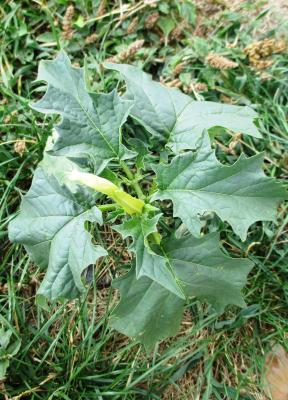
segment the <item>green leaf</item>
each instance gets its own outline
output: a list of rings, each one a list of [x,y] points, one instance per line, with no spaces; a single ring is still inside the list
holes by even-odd
[[[75,196],[75,201],[80,203],[87,204],[87,207],[94,205],[96,201],[100,194],[85,185],[80,185],[76,182],[68,178],[73,171],[86,172],[91,171],[85,167],[81,167],[77,164],[68,158],[63,156],[55,156],[50,154],[49,152],[45,151],[42,161],[39,164],[45,172],[45,175],[54,177],[60,186],[64,186],[69,191],[71,195]]]
[[[62,50],[54,61],[40,61],[37,81],[45,81],[49,84],[47,91],[42,99],[32,105],[33,109],[46,114],[60,114],[62,118],[60,124],[56,126],[57,135],[53,148],[54,154],[77,158],[88,156],[93,162],[97,173],[101,172],[110,160],[130,157],[135,154],[125,148],[121,141],[121,127],[126,120],[131,106],[131,102],[120,99],[116,91],[106,94],[88,93],[85,86],[83,69],[72,67],[69,58]]]
[[[184,149],[195,149],[196,145],[204,130],[217,126],[221,126],[236,132],[244,133],[258,138],[262,137],[253,121],[258,116],[251,108],[204,101],[195,101],[188,96],[183,94],[179,90],[166,87],[158,82],[153,81],[149,75],[130,65],[122,65],[107,63],[105,67],[119,71],[124,78],[127,84],[127,89],[124,98],[130,100],[134,100],[134,104],[130,114],[150,132],[150,133],[161,141],[165,141],[172,150],[177,153]]]
[[[181,322],[185,303],[185,301],[181,299],[154,281],[146,277],[136,280],[135,272],[132,268],[127,274],[113,282],[113,287],[120,289],[121,298],[120,302],[114,311],[110,323],[111,327],[128,336],[133,337],[142,342],[148,350],[152,349],[156,342],[165,338],[176,334]]]
[[[95,198],[96,192],[104,194],[111,198],[123,208],[128,214],[141,213],[145,203],[141,200],[132,196],[128,193],[123,191],[120,187],[105,178],[97,176],[88,172],[85,168],[80,168],[77,164],[65,157],[61,156],[51,156],[49,153],[45,152],[41,164],[47,174],[55,176],[60,184],[67,186],[72,193],[81,192],[77,195],[82,194],[82,201],[86,200],[94,194],[94,200]]]
[[[175,27],[175,23],[171,17],[167,16],[165,17],[163,16],[159,18],[157,22],[157,26],[161,29],[164,35],[165,41],[165,45],[167,45],[167,41],[170,33],[172,32]]]
[[[130,236],[133,238],[133,245],[130,247],[136,256],[136,278],[138,279],[144,276],[148,277],[176,295],[183,299],[185,296],[181,287],[177,281],[177,277],[173,272],[173,268],[170,264],[169,259],[160,255],[155,254],[150,247],[148,240],[149,235],[157,231],[157,224],[161,214],[159,214],[151,219],[144,215],[140,216],[136,216],[126,221],[120,225],[113,226],[113,228],[122,235],[124,239]]]
[[[8,358],[1,357],[0,360],[0,380],[4,380],[5,379],[5,375],[8,367],[9,367],[9,362]]]
[[[193,26],[195,25],[197,17],[197,12],[195,4],[194,4],[187,2],[182,2],[184,3],[179,3],[177,4],[179,11],[180,16],[184,19],[186,20]],[[193,41],[194,43],[194,39],[198,37],[197,36],[193,36]]]
[[[137,152],[137,155],[135,163],[137,169],[143,169],[145,164],[144,161],[146,155],[149,154],[148,145],[144,142],[141,140],[137,138],[130,138],[129,141],[129,145],[131,145],[133,149]]]
[[[85,228],[85,221],[102,223],[101,212],[94,206],[80,203],[77,199],[77,195],[70,192],[65,186],[61,186],[55,177],[46,175],[41,165],[36,171],[30,189],[22,201],[20,213],[9,225],[9,236],[11,241],[23,244],[26,250],[34,262],[43,267],[49,267],[37,294],[53,300],[61,297],[72,298],[78,295],[84,288],[81,278],[81,274],[88,265],[93,264],[101,257],[107,254],[103,248],[92,244],[90,235]]]
[[[218,313],[222,313],[227,305],[231,304],[241,307],[245,306],[241,291],[247,280],[247,276],[254,264],[249,260],[243,259],[235,259],[225,255],[219,248],[219,236],[216,232],[200,238],[189,236],[179,239],[171,238],[165,241],[163,245],[170,262],[182,283],[187,297],[195,296],[210,303]],[[175,335],[179,327],[183,313],[184,301],[155,281],[146,277],[136,278],[137,272],[133,268],[127,274],[114,282],[113,286],[120,290],[121,299],[112,316],[111,324],[113,328],[126,335],[140,340],[147,348],[151,348],[158,341],[168,336]]]
[[[5,350],[6,350],[7,346],[8,347],[12,333],[13,333],[12,330],[9,329],[5,331],[4,328],[0,328],[0,347]]]
[[[200,238],[196,238],[190,235],[179,239],[171,238],[166,241],[163,246],[170,259],[172,265],[181,282],[187,297],[194,296],[207,301],[218,313],[222,313],[227,305],[232,304],[241,307],[246,306],[240,290],[246,285],[247,276],[253,266],[253,262],[247,259],[238,259],[227,256],[219,249],[219,233],[211,233]]]
[[[11,343],[11,337],[13,333],[11,329],[9,329],[5,330],[4,328],[0,328],[0,381],[4,379],[5,379],[5,375],[8,367],[9,367],[9,359],[16,355],[20,349],[21,345],[21,340],[17,338],[16,340]]]
[[[263,153],[249,158],[241,156],[235,164],[228,166],[221,164],[216,158],[215,153],[211,148],[208,134],[206,132],[196,153],[189,152],[175,157],[169,165],[160,165],[153,167],[157,175],[158,190],[151,200],[166,199],[173,200],[174,216],[181,218],[193,235],[200,233],[200,221],[199,217],[208,211],[216,212],[219,217],[231,225],[235,233],[245,240],[249,226],[259,220],[271,221],[275,219],[278,203],[287,197],[287,193],[282,186],[270,178],[266,177],[262,169]]]
[[[7,353],[11,356],[15,356],[19,351],[21,346],[21,341],[20,339],[16,339],[15,341],[11,343],[7,349]]]

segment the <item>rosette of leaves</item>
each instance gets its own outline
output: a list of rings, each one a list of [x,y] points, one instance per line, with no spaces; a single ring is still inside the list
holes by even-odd
[[[127,91],[120,97],[115,90],[110,93],[90,93],[85,86],[83,69],[73,67],[65,53],[61,52],[54,61],[40,61],[38,80],[47,82],[47,90],[43,98],[31,107],[45,114],[53,113],[62,116],[49,141],[43,158],[35,172],[30,190],[23,198],[19,213],[9,226],[10,240],[24,245],[33,262],[48,270],[37,294],[52,301],[61,298],[73,298],[84,291],[83,271],[100,258],[107,256],[107,251],[93,238],[91,228],[115,221],[112,228],[130,242],[130,249],[135,256],[130,271],[114,281],[113,286],[120,290],[121,300],[114,310],[110,322],[111,326],[124,334],[139,340],[149,349],[158,341],[177,332],[185,305],[189,299],[195,297],[209,303],[214,310],[220,313],[229,305],[244,307],[245,303],[241,292],[253,263],[248,259],[230,257],[222,251],[218,232],[203,234],[204,216],[212,213],[231,226],[244,242],[250,225],[257,221],[274,221],[279,203],[288,196],[281,184],[266,176],[262,170],[263,153],[248,158],[243,154],[233,165],[224,165],[217,160],[209,134],[210,129],[218,126],[258,138],[262,138],[255,122],[257,115],[251,108],[195,100],[175,89],[168,88],[152,80],[150,76],[133,66],[107,64],[107,68],[119,71],[126,82]],[[128,116],[136,122],[123,130]]]

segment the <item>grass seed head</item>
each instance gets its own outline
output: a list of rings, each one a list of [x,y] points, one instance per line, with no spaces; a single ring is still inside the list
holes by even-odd
[[[194,84],[194,89],[198,92],[206,92],[208,91],[208,87],[206,83],[200,82]]]
[[[273,79],[273,76],[270,74],[264,71],[265,72],[261,72],[260,75],[259,75],[262,81],[269,81]]]
[[[72,21],[74,16],[75,10],[73,5],[69,5],[66,10],[63,20],[62,25],[62,34],[63,38],[69,40],[71,39],[73,35],[72,26]]]
[[[269,68],[273,64],[273,60],[266,59],[274,54],[278,54],[284,52],[286,48],[286,44],[285,40],[281,39],[279,40],[275,38],[270,39],[266,38],[265,40],[257,41],[252,43],[244,49],[244,53],[248,56],[249,64],[254,68],[259,70]]]
[[[136,16],[137,17],[133,18],[127,29],[127,34],[131,34],[135,32],[136,31],[138,26],[139,18]]]
[[[202,92],[206,92],[208,91],[208,87],[206,84],[206,83],[199,82],[193,83],[192,81],[192,83],[188,85],[184,85],[183,87],[183,91],[188,94],[191,93],[192,93],[195,91],[199,93]]]
[[[85,44],[88,45],[93,43],[96,42],[98,37],[96,33],[94,33],[90,35],[85,38]]]
[[[0,102],[1,105],[7,105],[9,102],[7,98],[3,98]]]
[[[100,17],[104,15],[105,13],[106,15],[106,0],[101,0],[98,7],[97,13],[97,17]]]
[[[219,55],[215,53],[209,53],[205,60],[206,64],[207,64],[214,68],[223,70],[232,69],[238,67],[238,63],[235,62],[225,57]]]
[[[15,153],[19,154],[22,157],[24,153],[26,150],[26,144],[25,140],[17,140],[14,144],[14,149]]]
[[[156,23],[160,16],[158,12],[154,12],[152,13],[147,17],[145,21],[145,25],[146,29],[152,29],[156,24]]]
[[[188,24],[186,20],[183,20],[171,33],[171,39],[174,40],[179,40],[183,37],[183,33],[186,27],[187,29],[188,25]]]
[[[119,63],[123,62],[134,57],[134,56],[137,52],[137,51],[143,47],[145,41],[143,39],[139,39],[130,44],[127,49],[126,49],[122,51],[118,54],[114,56],[107,59],[108,62],[112,62]]]
[[[183,85],[180,79],[176,78],[172,80],[169,80],[169,78],[160,77],[160,83],[164,85],[171,88],[176,88],[181,89]]]
[[[173,71],[173,75],[176,76],[178,76],[183,70],[186,63],[184,62],[177,64]]]

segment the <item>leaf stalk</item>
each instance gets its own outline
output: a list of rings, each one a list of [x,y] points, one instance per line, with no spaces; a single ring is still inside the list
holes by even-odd
[[[127,164],[123,161],[121,161],[120,164],[123,170],[127,176],[130,181],[131,185],[134,189],[137,195],[140,199],[144,199],[145,197],[145,196],[140,186],[136,180],[135,179],[134,175]]]

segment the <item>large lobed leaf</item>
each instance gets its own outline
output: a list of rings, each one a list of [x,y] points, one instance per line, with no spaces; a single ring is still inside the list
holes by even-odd
[[[72,67],[69,58],[62,50],[54,61],[40,61],[37,80],[48,82],[48,88],[43,98],[31,107],[38,111],[47,114],[60,114],[62,118],[60,124],[56,126],[57,137],[52,150],[54,154],[76,158],[87,156],[93,161],[97,174],[103,169],[111,159],[118,159],[132,156],[134,154],[127,150],[121,142],[121,128],[127,117],[132,103],[120,98],[115,90],[107,94],[88,93],[85,84],[83,69]]]
[[[232,227],[235,233],[245,240],[249,226],[257,221],[265,220],[274,221],[276,214],[277,206],[281,200],[287,198],[287,193],[282,186],[272,179],[265,176],[262,170],[263,153],[249,158],[241,156],[233,166],[222,165],[217,159],[214,152],[211,148],[209,137],[206,132],[200,141],[199,147],[195,153],[190,152],[174,157],[169,165],[160,164],[154,167],[157,175],[158,191],[151,200],[162,199],[172,200],[174,208],[174,216],[181,218],[191,232],[197,235],[200,231],[200,221],[199,217],[208,211],[214,211],[223,221],[227,221]]]
[[[187,297],[196,297],[207,301],[218,313],[222,313],[227,305],[235,305],[240,307],[244,307],[245,303],[240,290],[245,286],[248,274],[253,266],[253,262],[247,259],[229,257],[222,252],[219,245],[219,233],[211,233],[200,238],[196,238],[191,235],[179,239],[171,238],[164,242],[163,246],[178,277],[184,288],[185,293]]]
[[[43,267],[49,267],[37,293],[52,300],[63,297],[72,299],[77,296],[84,288],[81,278],[81,274],[88,265],[93,264],[101,257],[108,253],[100,246],[93,245],[91,241],[92,237],[85,228],[85,221],[102,223],[102,216],[98,208],[87,204],[83,205],[71,191],[60,185],[56,177],[46,175],[43,169],[40,165],[35,172],[31,188],[22,200],[20,213],[9,225],[9,237],[11,241],[23,244],[26,250],[34,262]]]
[[[124,222],[120,225],[112,227],[123,236],[124,239],[130,236],[133,238],[133,244],[130,249],[136,254],[136,278],[138,279],[143,276],[146,276],[153,280],[181,298],[185,298],[182,288],[178,281],[168,258],[153,252],[149,244],[148,239],[149,235],[157,231],[157,224],[161,214],[159,214],[151,218],[140,216],[136,216]]]
[[[127,84],[127,90],[123,98],[134,101],[133,106],[130,112],[132,116],[146,128],[152,135],[165,142],[177,153],[184,149],[195,149],[196,145],[204,130],[217,126],[221,126],[236,132],[241,132],[258,138],[262,137],[253,120],[257,118],[257,114],[251,108],[247,107],[223,104],[206,101],[195,101],[178,90],[166,87],[158,82],[153,81],[150,76],[137,68],[129,65],[105,63],[106,67],[120,72]]]
[[[113,282],[113,287],[119,289],[121,296],[121,300],[113,312],[110,322],[110,326],[127,336],[132,337],[142,342],[149,351],[157,341],[176,334],[181,322],[185,303],[185,301],[163,287],[153,280],[146,277],[143,277],[137,280],[134,269],[132,269],[127,274]]]
[[[219,236],[216,232],[200,238],[189,236],[178,239],[172,238],[163,243],[163,248],[167,257],[183,287],[187,297],[197,297],[208,302],[219,313],[223,312],[227,305],[232,304],[242,307],[246,305],[240,292],[246,282],[247,276],[253,265],[252,261],[245,259],[235,259],[225,255],[219,248]],[[113,285],[120,290],[121,299],[112,316],[111,326],[128,336],[138,338],[146,347],[150,348],[159,340],[176,333],[180,324],[185,302],[155,280],[146,277],[136,278],[135,272],[132,268],[131,271],[116,281]],[[135,251],[137,256],[137,246]]]

